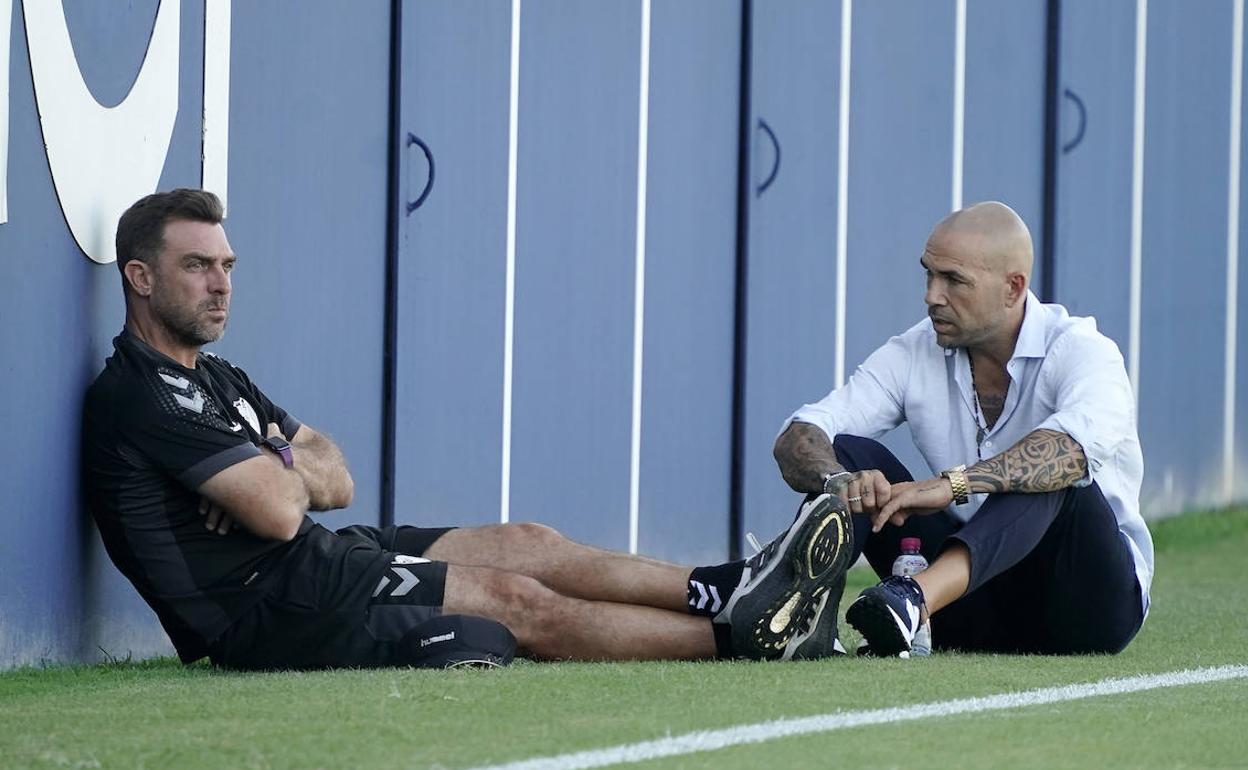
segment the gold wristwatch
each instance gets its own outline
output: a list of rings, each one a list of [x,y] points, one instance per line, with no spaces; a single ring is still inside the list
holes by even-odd
[[[957,505],[962,505],[968,502],[969,485],[965,470],[966,466],[961,464],[941,472],[939,475],[949,480],[951,485],[954,501]]]

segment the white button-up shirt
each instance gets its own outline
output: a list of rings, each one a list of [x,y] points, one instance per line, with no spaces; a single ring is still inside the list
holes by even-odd
[[[1138,507],[1144,461],[1137,435],[1134,397],[1117,344],[1097,331],[1094,318],[1071,317],[1063,306],[1042,303],[1028,291],[1024,317],[1013,355],[1006,365],[1009,383],[1002,414],[986,435],[977,455],[976,437],[982,423],[976,405],[968,354],[965,349],[940,348],[930,319],[925,319],[873,352],[845,384],[816,403],[802,406],[784,424],[799,421],[819,426],[831,439],[842,433],[877,439],[904,421],[908,423],[914,442],[934,474],[959,464],[971,465],[1008,449],[1034,430],[1049,429],[1067,434],[1080,444],[1088,461],[1088,474],[1074,486],[1084,486],[1096,481],[1114,513],[1133,556],[1143,604],[1147,610],[1154,563],[1152,539]],[[951,505],[949,512],[965,522],[973,517],[987,495],[975,494],[965,505]]]

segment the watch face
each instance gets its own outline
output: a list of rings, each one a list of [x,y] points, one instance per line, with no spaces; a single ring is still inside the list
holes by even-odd
[[[285,467],[289,468],[293,467],[293,454],[290,443],[284,438],[279,436],[272,436],[264,439],[263,444],[279,454]]]

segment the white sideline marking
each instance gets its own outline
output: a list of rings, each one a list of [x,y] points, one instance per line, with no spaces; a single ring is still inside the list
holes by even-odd
[[[837,713],[743,725],[719,730],[700,731],[663,739],[482,767],[475,770],[578,770],[696,753],[795,736],[870,725],[885,724],[921,719],[1017,708],[1169,687],[1248,678],[1248,665],[1229,665],[1201,669],[1180,671],[986,696],[862,711]]]

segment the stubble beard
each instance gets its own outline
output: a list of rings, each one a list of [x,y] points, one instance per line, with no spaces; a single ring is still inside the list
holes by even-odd
[[[154,314],[169,334],[180,343],[189,347],[199,347],[218,340],[223,336],[228,318],[228,307],[212,299],[201,302],[193,309],[174,304],[168,304],[156,299],[154,295],[151,306]],[[210,309],[224,307],[227,312],[226,318],[219,326],[204,318],[204,314]]]

